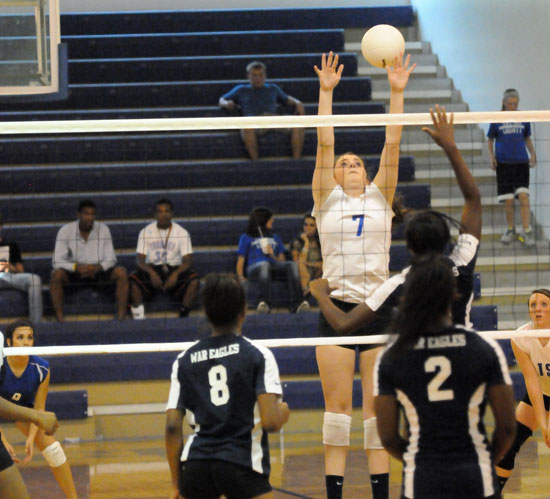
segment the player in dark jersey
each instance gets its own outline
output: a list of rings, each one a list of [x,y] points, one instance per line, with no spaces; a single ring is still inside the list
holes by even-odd
[[[451,163],[459,186],[464,198],[464,204],[459,225],[459,235],[457,243],[449,257],[457,280],[458,296],[453,303],[453,322],[470,327],[469,315],[473,294],[473,277],[482,225],[481,196],[475,180],[456,145],[454,138],[453,114],[448,121],[445,108],[436,107],[436,111],[430,110],[434,128],[423,128],[444,151]],[[385,317],[398,305],[408,268],[401,273],[394,276],[384,283],[368,298],[347,314],[334,305],[329,297],[331,290],[325,278],[310,282],[310,291],[317,300],[325,318],[337,332],[349,333],[376,318]],[[405,236],[409,252],[413,255],[421,255],[430,252],[443,253],[451,242],[451,238],[448,223],[454,221],[445,215],[433,210],[422,210],[413,213],[407,220]]]
[[[0,389],[0,396],[12,401],[18,405],[44,412],[50,378],[49,362],[37,356],[30,356],[9,356],[4,364]],[[26,463],[32,460],[35,442],[49,466],[56,480],[67,498],[76,498],[77,494],[72,475],[70,466],[60,443],[52,436],[39,429],[37,425],[23,421],[16,421],[17,428],[26,436],[25,449],[26,455],[22,462]],[[21,320],[10,324],[6,331],[6,342],[8,347],[31,347],[34,343],[34,326],[32,322],[27,320]],[[3,440],[5,445],[15,462],[19,462],[12,447],[7,441]]]
[[[167,408],[166,431],[166,450],[172,478],[172,499],[182,497],[199,499],[225,496],[229,499],[260,497],[264,498],[273,497],[269,482],[270,464],[267,431],[278,431],[288,419],[289,413],[287,404],[281,401],[282,390],[275,358],[268,349],[240,336],[240,328],[245,318],[246,308],[245,291],[235,275],[227,274],[210,274],[206,279],[202,297],[204,310],[211,326],[212,335],[193,344],[179,355],[173,365],[171,386]],[[183,446],[182,424],[184,415],[194,431]]]
[[[28,499],[29,497],[26,487],[10,453],[5,447],[4,443],[3,434],[0,443],[0,497],[4,499]],[[0,397],[0,418],[11,421],[23,421],[40,427],[46,434],[51,435],[57,430],[58,426],[57,420],[54,413],[45,411],[39,411],[25,407],[19,406]],[[4,337],[0,331],[0,369],[4,361],[3,349]]]
[[[453,324],[450,307],[456,291],[456,280],[448,260],[441,255],[433,254],[415,258],[407,275],[402,301],[390,330],[399,335],[377,358],[374,383],[376,414],[379,434],[384,446],[392,456],[403,462],[402,499],[461,499],[500,498],[500,491],[494,467],[511,445],[515,436],[514,396],[504,354],[496,342],[460,325]],[[483,423],[487,401],[491,407],[495,420],[495,430],[490,442]],[[403,409],[409,435],[404,439],[399,432],[399,409]]]

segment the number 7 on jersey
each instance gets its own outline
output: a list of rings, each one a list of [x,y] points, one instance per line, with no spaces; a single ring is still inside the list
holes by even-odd
[[[357,230],[357,234],[356,234],[358,237],[361,236],[363,228],[364,218],[364,214],[359,214],[361,215],[353,215],[352,218],[353,221],[359,220],[358,228]]]

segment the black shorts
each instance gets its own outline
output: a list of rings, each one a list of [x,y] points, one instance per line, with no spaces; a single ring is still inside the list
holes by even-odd
[[[140,269],[137,269],[130,274],[130,278],[138,285],[143,292],[146,299],[151,299],[156,290],[152,285],[150,275],[146,272]],[[182,296],[192,280],[199,278],[199,275],[193,269],[189,269],[188,271],[181,273],[178,277],[176,285],[168,291],[178,299]],[[165,266],[152,266],[161,279],[163,284],[177,267],[175,266]]]
[[[182,463],[179,486],[180,493],[183,497],[193,499],[210,499],[223,495],[229,499],[239,499],[250,498],[270,492],[272,488],[267,477],[246,467],[219,460],[191,460]]]
[[[546,395],[543,394],[543,396],[544,406],[546,411],[550,411],[550,397]],[[526,392],[525,395],[521,401],[532,407],[532,404],[530,400],[528,392]]]
[[[529,194],[530,168],[528,163],[515,163],[511,164],[498,162],[496,170],[498,202],[503,202],[508,199],[513,199],[521,192]]]
[[[66,271],[68,278],[68,286],[76,288],[83,286],[92,286],[107,287],[115,284],[115,282],[110,280],[110,276],[114,268],[110,269],[97,272],[94,278],[84,278],[80,276],[77,272]]]
[[[318,329],[318,334],[322,337],[347,336],[367,336],[371,335],[384,334],[391,321],[390,315],[379,316],[364,326],[356,330],[351,333],[343,334],[336,332],[328,322],[322,313],[319,314]],[[346,302],[332,298],[330,299],[341,311],[348,312],[359,304]],[[341,345],[342,347],[347,348],[361,352],[376,348],[381,344],[358,344],[356,345]]]
[[[0,439],[0,472],[3,471],[13,465],[14,465],[14,462],[9,453]]]

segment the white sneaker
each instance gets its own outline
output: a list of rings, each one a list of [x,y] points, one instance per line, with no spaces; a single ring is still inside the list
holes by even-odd
[[[502,235],[500,240],[502,244],[508,245],[516,239],[516,234],[515,229],[511,228],[513,229],[508,228],[504,234]]]
[[[264,301],[260,301],[257,306],[256,311],[259,314],[266,314],[270,312],[270,308],[268,304]]]
[[[132,316],[134,320],[141,320],[145,319],[144,306],[142,303],[141,305],[140,305],[136,307],[130,306],[131,310]]]
[[[296,309],[295,313],[300,313],[305,312],[310,310],[310,303],[305,300],[301,302]]]
[[[519,241],[527,247],[533,247],[535,244],[535,240],[532,231],[526,232],[524,231],[519,234],[518,239]]]

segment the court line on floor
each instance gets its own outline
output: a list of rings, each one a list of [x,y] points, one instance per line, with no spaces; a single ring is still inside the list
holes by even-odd
[[[279,492],[295,497],[297,497],[303,499],[312,499],[311,497],[296,493],[284,489],[273,487],[273,490]]]

